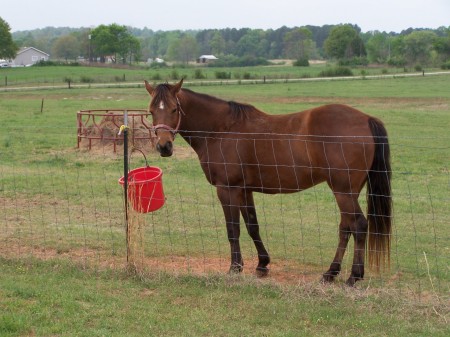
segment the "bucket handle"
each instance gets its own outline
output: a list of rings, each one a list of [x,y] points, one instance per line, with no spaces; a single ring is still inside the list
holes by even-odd
[[[146,167],[149,167],[148,161],[146,156],[144,152],[142,150],[135,147],[133,147],[130,155],[130,162],[131,160],[131,155],[134,151],[138,151],[142,154],[144,158],[146,163]]]
[[[147,157],[146,157],[144,152],[140,149],[137,148],[133,146],[132,150],[130,154],[129,160],[131,163],[131,156],[134,151],[138,151],[144,156],[145,162],[145,166],[147,167],[151,167],[148,164],[148,162]]]

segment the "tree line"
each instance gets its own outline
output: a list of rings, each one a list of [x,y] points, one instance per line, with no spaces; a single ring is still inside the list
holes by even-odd
[[[159,58],[169,61],[188,64],[203,54],[213,54],[219,58],[215,65],[243,65],[263,64],[269,59],[294,59],[297,65],[308,65],[308,60],[315,59],[335,60],[347,65],[364,65],[370,63],[388,64],[396,66],[416,65],[427,66],[435,66],[450,65],[450,26],[436,29],[416,29],[410,28],[399,33],[375,31],[364,32],[356,25],[349,24],[314,26],[310,25],[290,28],[285,26],[277,29],[264,29],[235,28],[175,31],[154,31],[147,28],[141,29],[112,24],[99,26],[95,28],[58,28],[50,27],[29,31],[12,32],[12,39],[17,47],[32,46],[51,54],[52,58],[72,61],[81,58],[91,61],[121,63],[132,63]]]

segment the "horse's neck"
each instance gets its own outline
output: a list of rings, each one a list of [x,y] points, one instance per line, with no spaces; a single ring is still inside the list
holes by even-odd
[[[184,90],[179,97],[182,110],[182,119],[180,127],[180,134],[191,146],[199,156],[204,151],[207,142],[215,133],[226,132],[229,127],[231,120],[227,111],[227,102],[218,100],[210,100],[210,98],[194,92]]]
[[[226,101],[216,100],[211,100],[206,96],[190,91],[184,90],[180,96],[181,107],[183,111],[182,119],[180,127],[180,130],[184,130],[193,133],[197,132],[202,133],[207,133],[222,132],[226,130],[228,124],[230,124],[230,118],[227,112],[228,107]]]

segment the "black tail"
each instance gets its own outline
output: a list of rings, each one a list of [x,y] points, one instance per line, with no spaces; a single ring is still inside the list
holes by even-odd
[[[388,141],[387,132],[382,122],[375,118],[370,118],[369,122],[369,126],[374,137],[375,147],[374,159],[368,175],[367,188],[368,222],[369,226],[368,251],[368,257],[369,267],[379,272],[381,266],[390,265],[390,245],[391,231],[392,209],[391,186],[391,178],[390,149]]]

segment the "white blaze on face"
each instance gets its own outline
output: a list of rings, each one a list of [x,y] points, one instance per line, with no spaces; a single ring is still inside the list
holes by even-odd
[[[159,108],[160,110],[164,110],[165,106],[163,101],[160,101]]]

